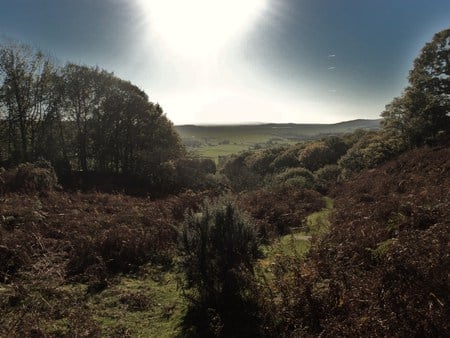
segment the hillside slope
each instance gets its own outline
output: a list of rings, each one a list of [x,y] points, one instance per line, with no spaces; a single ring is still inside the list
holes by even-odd
[[[323,327],[327,336],[360,334],[405,336],[410,335],[445,336],[450,330],[450,234],[450,148],[433,149],[423,148],[408,152],[378,168],[364,172],[353,180],[335,188],[336,212],[333,219],[330,233],[312,254],[312,261],[322,279],[333,281],[329,284],[328,295],[333,302],[326,301],[325,321]]]
[[[277,317],[282,316],[284,324],[276,329],[287,333],[298,332],[326,337],[349,336],[422,336],[444,337],[450,332],[450,233],[450,148],[422,148],[405,153],[396,159],[377,168],[363,172],[353,179],[335,187],[332,193],[335,199],[335,211],[331,218],[330,232],[314,243],[306,261],[295,266],[291,263],[280,266],[288,269],[297,277],[289,283],[289,289],[281,296],[288,305],[279,309]]]

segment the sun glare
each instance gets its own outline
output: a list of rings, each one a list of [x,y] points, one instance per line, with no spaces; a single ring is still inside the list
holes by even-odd
[[[264,10],[269,0],[152,0],[138,0],[150,24],[152,32],[162,44],[174,54],[187,57],[208,56],[218,51],[244,33]]]

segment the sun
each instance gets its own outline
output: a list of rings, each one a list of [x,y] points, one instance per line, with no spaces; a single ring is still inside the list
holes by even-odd
[[[149,23],[151,32],[163,46],[175,54],[188,57],[207,56],[218,52],[224,47],[247,31],[255,21],[266,9],[268,0],[137,0]]]

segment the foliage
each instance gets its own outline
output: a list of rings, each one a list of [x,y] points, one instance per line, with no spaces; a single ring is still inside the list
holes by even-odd
[[[267,168],[274,172],[279,172],[285,169],[300,166],[300,163],[298,159],[298,154],[300,150],[298,146],[293,146],[281,152],[281,148],[277,155]]]
[[[345,178],[349,178],[354,174],[364,169],[373,168],[383,163],[392,158],[400,152],[401,147],[396,140],[388,137],[383,133],[371,132],[365,134],[358,142],[351,147],[345,155],[341,157],[338,163],[342,171],[342,176]]]
[[[0,134],[0,162],[9,166],[44,158],[52,163],[62,178],[72,171],[93,172],[105,174],[123,174],[143,179],[155,187],[158,180],[157,171],[161,163],[177,159],[184,154],[184,148],[172,124],[163,113],[162,108],[157,104],[151,103],[145,93],[134,85],[98,68],[69,64],[59,68],[41,52],[24,45],[0,44],[0,122],[2,126]]]
[[[303,225],[308,215],[323,208],[323,201],[321,195],[315,191],[300,189],[290,186],[280,186],[270,190],[266,189],[262,189],[242,194],[239,198],[239,205],[251,215],[255,222],[259,230],[259,236],[266,242],[273,238],[290,233],[292,228],[297,228]]]
[[[243,153],[226,161],[222,169],[221,168],[221,172],[227,179],[227,183],[234,191],[239,192],[246,190],[250,190],[255,189],[260,187],[264,185],[263,175],[259,174],[255,172],[247,165],[246,161],[250,153]]]
[[[227,177],[228,183],[232,189],[238,192],[245,190],[254,190],[259,188],[282,184],[300,188],[312,189],[316,188],[314,175],[310,172],[329,164],[336,164],[339,159],[346,153],[350,146],[357,141],[346,137],[330,136],[319,141],[274,147],[262,150],[242,153],[229,159],[224,163],[221,173]]]
[[[276,176],[275,176],[274,180],[276,184],[289,186],[306,189],[314,189],[315,185],[315,178],[312,172],[307,169],[300,167],[296,168],[291,168],[287,169]]]
[[[49,192],[58,187],[57,178],[53,167],[47,162],[42,162],[30,163],[22,163],[16,168],[8,170],[4,170],[0,172],[0,192],[6,193],[15,192],[29,193],[42,192]]]
[[[178,189],[183,187],[193,189],[205,189],[214,187],[216,182],[210,177],[216,173],[216,165],[211,159],[195,159],[183,158],[172,162],[175,168],[174,176],[173,174],[172,178],[175,182],[175,186],[173,190]]]
[[[326,165],[315,172],[315,175],[317,179],[321,182],[327,183],[336,182],[341,174],[341,170],[339,166],[335,164],[331,165]]]
[[[315,171],[328,164],[334,164],[338,161],[341,156],[345,154],[348,148],[344,141],[338,137],[335,136],[324,139],[323,141],[315,142],[311,143],[304,148],[301,152],[299,157],[299,161],[300,165],[308,169],[308,170]]]
[[[414,66],[409,75],[409,85],[402,96],[393,100],[391,104],[386,106],[386,110],[382,113],[384,129],[399,139],[408,147],[418,146],[427,143],[439,142],[449,136],[450,128],[450,72],[449,68],[450,50],[450,28],[435,34],[431,42],[424,46],[419,56],[414,62]]]
[[[224,200],[214,204],[206,203],[199,213],[192,213],[188,215],[184,223],[181,245],[182,255],[182,268],[186,277],[184,288],[196,291],[191,299],[191,309],[213,309],[220,323],[220,330],[231,332],[240,328],[235,327],[236,319],[246,326],[239,317],[246,312],[253,281],[253,271],[256,260],[260,255],[257,234],[254,227],[250,222],[230,200]],[[209,318],[203,318],[204,322]]]

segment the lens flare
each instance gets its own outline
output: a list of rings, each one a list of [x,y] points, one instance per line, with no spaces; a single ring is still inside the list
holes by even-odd
[[[176,55],[191,57],[209,56],[219,51],[247,31],[262,12],[266,9],[268,0],[141,0],[137,0],[150,25],[153,36],[157,38],[162,45]]]

